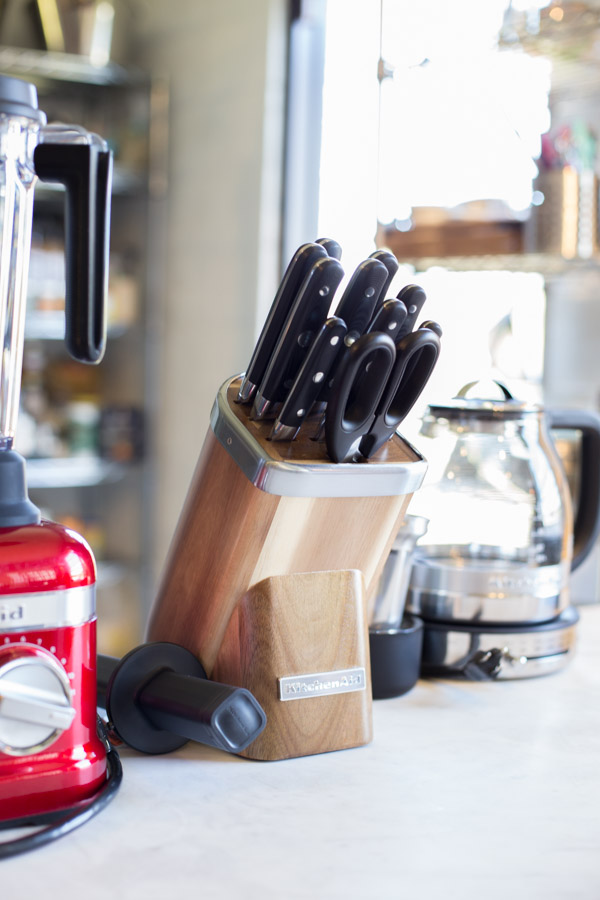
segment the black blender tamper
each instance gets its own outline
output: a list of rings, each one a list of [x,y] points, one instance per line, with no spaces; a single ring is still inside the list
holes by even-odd
[[[164,642],[143,644],[132,650],[120,660],[107,656],[97,655],[97,678],[98,706],[106,710],[110,726],[118,738],[134,749],[149,754],[159,754],[172,751],[192,740],[233,753],[242,752],[265,728],[266,716],[261,706],[248,690],[223,684],[209,680],[201,663],[190,651],[176,644]]]

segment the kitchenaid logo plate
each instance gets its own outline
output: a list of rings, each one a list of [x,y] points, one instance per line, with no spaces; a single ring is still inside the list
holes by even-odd
[[[365,668],[359,667],[346,669],[325,672],[283,677],[278,679],[279,691],[279,700],[286,701],[366,690],[366,681]]]
[[[63,590],[20,594],[14,597],[8,596],[0,597],[0,633],[29,629],[67,626],[77,626],[92,619],[95,614],[95,586],[91,585]]]

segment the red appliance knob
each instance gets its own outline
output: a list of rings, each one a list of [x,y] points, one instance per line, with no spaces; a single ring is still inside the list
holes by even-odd
[[[54,656],[43,648],[23,642],[0,648],[0,752],[12,756],[23,756],[38,753],[52,744],[71,724],[76,713],[71,704],[71,692],[67,673]]]

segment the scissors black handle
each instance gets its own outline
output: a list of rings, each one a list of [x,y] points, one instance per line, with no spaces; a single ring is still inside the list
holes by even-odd
[[[391,338],[386,334],[373,332],[361,336],[347,349],[333,380],[325,418],[325,438],[328,455],[336,464],[347,459],[369,429],[393,368],[396,357],[396,348]]]
[[[396,343],[396,360],[375,411],[374,420],[359,444],[359,452],[368,459],[389,439],[410,411],[425,387],[439,356],[440,348],[440,340],[437,334],[428,328],[421,328],[405,336]]]

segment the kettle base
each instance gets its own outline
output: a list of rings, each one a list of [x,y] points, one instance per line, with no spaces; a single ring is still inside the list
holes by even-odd
[[[579,617],[577,610],[572,605],[552,621],[535,625],[501,625],[497,626],[425,621],[424,627],[421,675],[425,677],[436,677],[461,676],[478,680],[510,680],[541,676],[559,671],[565,667],[572,658],[576,641],[576,628]],[[496,658],[494,668],[487,672],[484,661],[488,663],[493,654]]]

